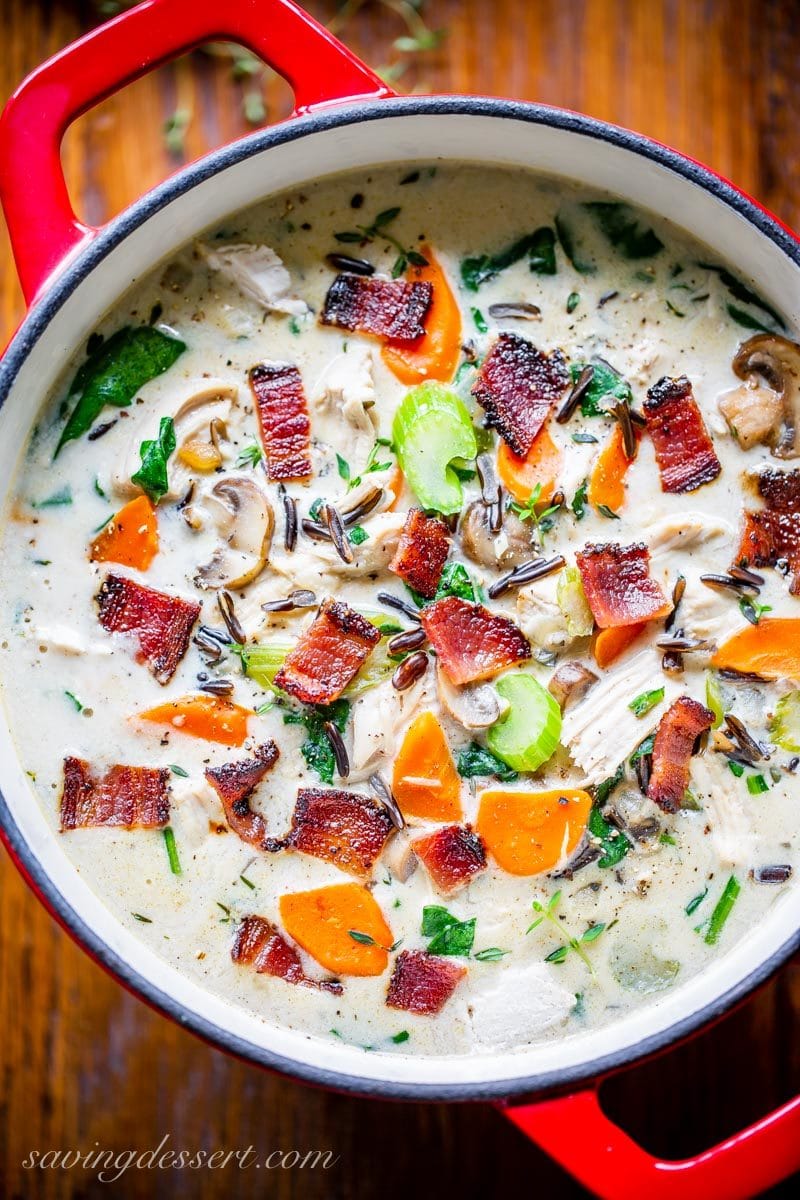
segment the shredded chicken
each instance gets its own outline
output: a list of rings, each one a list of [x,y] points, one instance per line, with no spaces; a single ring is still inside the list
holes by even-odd
[[[711,836],[716,853],[723,864],[733,866],[748,866],[752,864],[756,840],[750,815],[752,811],[752,801],[738,789],[732,788],[722,755],[707,755],[693,759],[692,768],[691,787],[703,809],[711,829]]]
[[[522,964],[509,963],[501,973],[484,971],[470,979],[470,990],[466,999],[474,1038],[479,1045],[499,1050],[506,1049],[533,1041],[546,1029],[565,1022],[575,1005],[575,996],[555,978],[553,971],[542,962],[534,961]]]
[[[434,686],[430,672],[415,685],[401,692],[393,687],[390,679],[358,698],[352,706],[352,742],[350,782],[356,782],[371,775],[384,759],[388,760],[395,752],[402,739],[401,732],[423,706],[432,704]]]
[[[211,247],[201,244],[197,247],[208,266],[215,271],[219,271],[240,289],[242,294],[262,305],[267,311],[300,316],[309,311],[306,302],[291,295],[292,287],[291,276],[278,255],[268,246],[242,243]]]
[[[331,444],[345,456],[354,475],[365,462],[375,440],[377,424],[373,415],[376,397],[373,379],[373,358],[371,348],[353,342],[348,351],[337,356],[331,361],[313,389],[312,428],[314,435]]]
[[[70,656],[84,656],[88,655],[109,656],[113,651],[111,646],[106,643],[97,641],[88,641],[84,638],[74,629],[64,625],[54,625],[52,626],[41,626],[33,630],[30,636],[37,644]]]
[[[563,649],[573,640],[568,631],[565,615],[555,602],[545,598],[534,587],[530,586],[518,590],[516,604],[517,621],[522,631],[531,643],[548,650],[559,651]]]
[[[732,434],[745,451],[758,443],[768,442],[779,427],[783,414],[783,401],[780,393],[753,382],[748,382],[723,394],[719,399],[718,406]]]

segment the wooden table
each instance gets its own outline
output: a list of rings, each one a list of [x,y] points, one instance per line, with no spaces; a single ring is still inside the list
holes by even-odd
[[[83,1170],[31,1173],[20,1166],[29,1150],[52,1148],[152,1149],[169,1132],[172,1146],[217,1148],[332,1148],[340,1162],[329,1171],[282,1171],[255,1179],[248,1171],[130,1172],[110,1188],[118,1196],[322,1198],[481,1197],[527,1195],[558,1198],[585,1194],[491,1110],[482,1107],[385,1104],[339,1097],[271,1077],[211,1050],[128,995],[85,957],[42,911],[5,857],[0,865],[0,1190],[5,1197],[92,1197],[110,1190]],[[419,56],[397,85],[407,89],[484,92],[564,105],[641,130],[709,164],[760,198],[789,224],[800,224],[800,24],[789,0],[427,0],[428,26],[449,30],[442,47]],[[796,961],[739,1011],[692,1043],[607,1085],[607,1105],[649,1148],[673,1156],[684,1155],[724,1136],[800,1089],[800,970]],[[90,222],[101,223],[177,166],[161,135],[165,121],[177,110],[192,115],[185,136],[185,155],[192,158],[246,131],[242,99],[255,82],[233,80],[230,61],[200,53],[160,71],[83,118],[65,140],[65,163],[78,208]],[[55,0],[0,0],[0,100],[31,69],[98,18],[95,7]],[[372,0],[344,31],[353,48],[375,66],[392,61],[392,39],[406,31],[396,13]],[[24,311],[6,241],[0,229],[0,345]],[[285,114],[290,104],[285,84],[272,77],[259,82],[270,121]],[[329,18],[337,5],[325,0],[310,7]],[[788,1183],[774,1195],[797,1194]]]

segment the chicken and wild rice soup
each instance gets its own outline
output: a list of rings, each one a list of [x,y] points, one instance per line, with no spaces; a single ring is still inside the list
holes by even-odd
[[[653,1004],[749,935],[793,881],[800,758],[800,349],[783,317],[736,269],[658,218],[554,179],[474,165],[424,165],[340,176],[268,200],[186,247],[131,290],[76,353],[27,446],[3,529],[4,700],[30,784],[75,868],[118,919],[179,970],[268,1022],[388,1054],[439,1055],[522,1047],[616,1021],[635,1005]]]

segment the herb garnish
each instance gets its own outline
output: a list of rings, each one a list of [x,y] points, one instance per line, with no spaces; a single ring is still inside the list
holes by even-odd
[[[701,933],[707,945],[715,945],[718,941],[725,924],[740,893],[741,886],[735,876],[731,874],[709,919],[695,928],[695,932]]]
[[[552,924],[567,941],[547,955],[544,961],[559,964],[565,961],[570,951],[574,951],[594,976],[594,970],[590,960],[582,949],[582,945],[594,942],[604,931],[607,927],[603,922],[591,925],[577,938],[570,935],[566,928],[554,913],[563,895],[559,889],[549,900],[545,907],[537,899],[532,902],[533,911],[540,914],[525,931],[529,934],[546,920]]]
[[[590,201],[583,205],[607,240],[624,258],[632,260],[651,257],[660,252],[664,247],[664,243],[660,240],[652,229],[642,225],[636,212],[628,205],[622,202]]]
[[[476,918],[472,918],[466,921],[460,921],[442,906],[424,906],[421,928],[421,935],[432,939],[427,947],[428,953],[445,956],[468,957],[471,953],[474,941]]]
[[[76,696],[73,692],[66,690],[65,689],[64,694],[70,701],[78,713],[82,712],[85,706]]]
[[[370,935],[364,932],[357,930],[348,930],[348,935],[355,941],[360,944],[379,947],[389,953],[397,949],[400,945],[401,941],[396,942],[392,945],[387,947],[380,944]]]
[[[142,442],[140,447],[141,467],[131,478],[132,482],[140,486],[153,502],[157,502],[169,489],[167,463],[170,456],[176,449],[176,439],[173,419],[169,417],[161,417],[157,439],[148,439]]]
[[[492,962],[499,961],[503,958],[511,953],[511,951],[502,949],[497,947],[489,947],[485,949],[477,952],[473,956],[475,960],[483,962]]]
[[[169,769],[174,775],[183,778],[187,778],[189,774],[185,769],[178,765],[174,764],[170,764]]]
[[[391,271],[392,277],[397,278],[405,272],[409,264],[422,267],[429,265],[428,261],[423,255],[413,248],[406,249],[398,239],[388,231],[387,227],[392,224],[402,210],[397,206],[381,211],[370,225],[358,225],[355,230],[340,231],[334,234],[335,240],[345,244],[367,244],[382,239],[388,242],[399,252]]]
[[[263,458],[263,453],[261,448],[254,440],[252,443],[244,447],[240,452],[235,463],[238,469],[248,466],[255,468]]]
[[[566,312],[569,314],[573,313],[580,303],[580,294],[577,292],[571,292],[567,299],[566,306]]]
[[[685,907],[685,913],[690,917],[698,909],[708,895],[708,886],[702,892],[691,899]]]
[[[748,776],[746,783],[747,789],[750,795],[757,795],[765,793],[770,789],[763,774],[758,773]]]
[[[78,370],[70,386],[66,404],[77,397],[77,402],[62,433],[55,452],[55,458],[66,443],[78,438],[88,431],[105,406],[128,407],[142,385],[170,368],[186,347],[185,343],[150,326],[129,327],[120,330],[99,344]]]
[[[740,778],[744,775],[744,766],[740,763],[732,759],[728,759],[728,766],[731,772],[735,777]]]
[[[250,890],[256,890],[256,885],[247,877],[242,872],[239,877],[240,881],[246,885]]]
[[[168,825],[163,831],[163,836],[170,868],[173,875],[180,875],[182,871],[173,829]]]
[[[473,741],[464,749],[459,752],[456,764],[459,775],[463,778],[484,777],[493,777],[502,782],[512,782],[518,778],[518,773],[510,768],[490,751],[478,743]]]
[[[608,519],[619,520],[622,518],[606,504],[597,504],[597,512],[601,515]]]
[[[588,491],[588,480],[584,479],[577,489],[570,506],[573,513],[579,522],[584,517],[586,508]]]
[[[390,439],[383,437],[378,437],[373,444],[361,473],[355,476],[351,475],[350,467],[346,460],[337,453],[336,455],[338,472],[340,476],[348,485],[348,492],[361,484],[364,475],[371,473],[387,470],[392,464],[388,461],[377,461],[378,452],[382,448],[392,448],[392,443]],[[314,515],[310,512],[311,519],[318,520],[318,513]]]
[[[471,307],[470,311],[476,328],[480,333],[484,334],[488,332],[489,327],[481,310],[476,307]]]
[[[665,688],[661,687],[640,694],[636,697],[628,704],[628,708],[632,711],[637,718],[641,718],[664,700],[665,692]]]
[[[698,266],[717,275],[720,281],[734,299],[757,309],[770,318],[772,323],[768,323],[734,305],[728,304],[727,309],[730,316],[740,324],[747,328],[775,332],[777,327],[784,330],[786,326],[780,314],[761,297],[725,268],[705,262],[698,262]]]
[[[32,501],[31,506],[36,509],[69,505],[73,504],[73,497],[69,485],[66,485],[57,491],[41,501]]]
[[[560,505],[550,505],[537,513],[537,505],[541,504],[542,483],[538,482],[534,487],[526,502],[522,504],[515,500],[510,500],[507,504],[507,509],[515,514],[522,521],[530,521],[539,538],[543,543],[544,535],[552,529],[554,522],[553,518],[559,510]]]
[[[555,235],[550,227],[541,227],[531,234],[523,236],[494,255],[483,255],[466,258],[461,262],[461,277],[466,288],[471,291],[477,291],[480,285],[523,258],[528,256],[530,271],[539,274],[552,275],[556,273],[555,247]]]

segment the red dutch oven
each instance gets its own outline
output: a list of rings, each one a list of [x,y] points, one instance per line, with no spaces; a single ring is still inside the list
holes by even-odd
[[[564,110],[479,97],[399,97],[306,13],[288,0],[148,0],[72,44],[33,73],[10,99],[0,123],[0,194],[29,311],[0,364],[0,477],[7,488],[37,413],[36,398],[46,394],[94,325],[134,281],[192,237],[262,197],[347,169],[368,171],[378,164],[468,160],[540,170],[624,195],[631,202],[674,220],[749,278],[800,325],[800,244],[794,234],[749,198],[706,168],[639,135]],[[770,975],[800,944],[800,888],[780,898],[748,938],[655,1004],[642,1007],[615,1025],[513,1052],[423,1059],[364,1053],[354,1046],[324,1043],[265,1023],[182,977],[104,910],[71,866],[30,792],[4,717],[0,715],[0,821],[3,838],[17,865],[49,910],[91,955],[137,994],[210,1042],[252,1062],[316,1084],[375,1097],[490,1101],[595,1194],[616,1200],[681,1196],[683,1200],[750,1198],[800,1168],[800,1097],[722,1143],[686,1161],[661,1161],[646,1153],[601,1111],[597,1088],[603,1077],[668,1046],[718,1017]],[[151,68],[208,40],[236,41],[262,57],[292,85],[297,106],[288,121],[246,137],[188,166],[99,230],[82,225],[72,210],[59,158],[64,129],[81,113]]]

